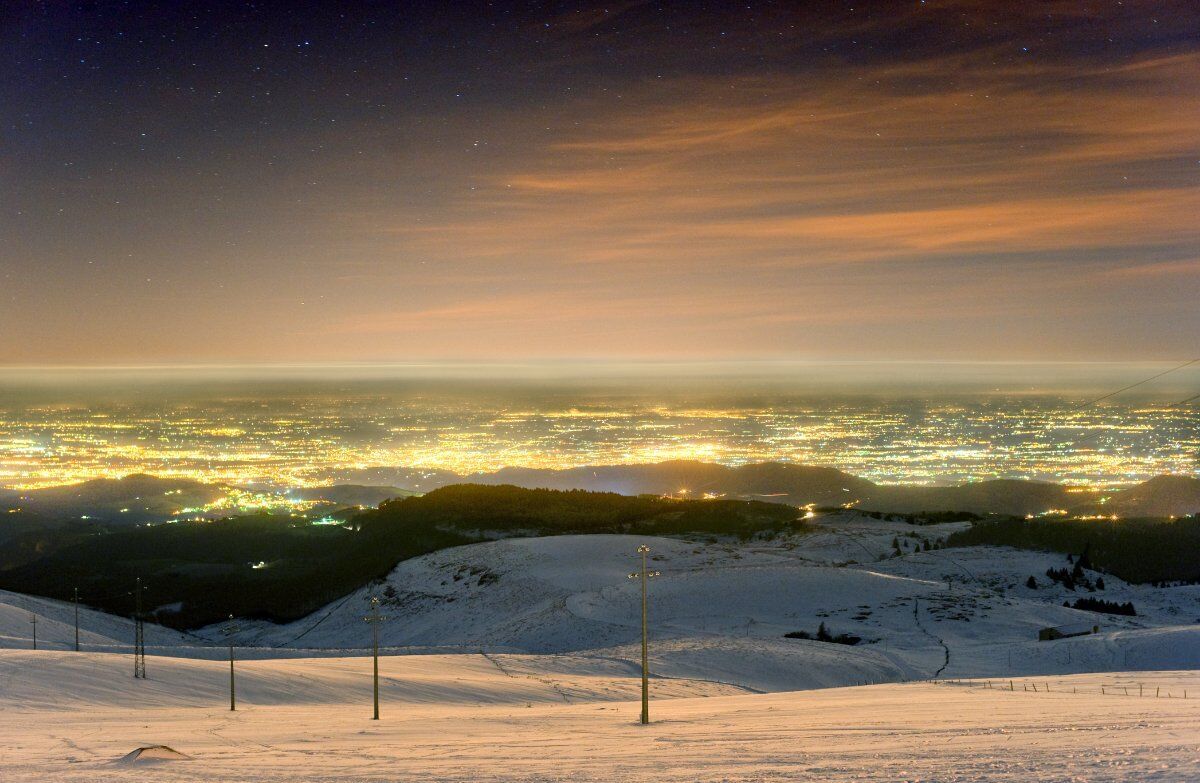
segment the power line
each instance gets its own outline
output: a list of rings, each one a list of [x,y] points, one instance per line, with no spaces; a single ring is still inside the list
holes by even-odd
[[[1073,413],[1099,402],[1115,396],[1123,392],[1143,385],[1164,376],[1198,363],[1200,359],[1193,359],[1127,386],[1084,403],[1071,409]],[[1106,429],[1096,430],[1069,443],[1069,448],[1075,448],[1099,437],[1107,432]],[[1168,410],[1184,406],[1189,403],[1200,399],[1199,393],[1178,402],[1167,405],[1164,409]]]
[[[1173,408],[1181,407],[1187,404],[1200,399],[1200,394],[1197,394],[1178,402],[1172,404],[1167,406],[1168,409]]]
[[[1143,385],[1157,379],[1200,362],[1200,358],[1187,361],[1181,364],[1129,385],[1078,405],[1071,409],[1074,411],[1089,407],[1094,404],[1118,395],[1124,392]]]

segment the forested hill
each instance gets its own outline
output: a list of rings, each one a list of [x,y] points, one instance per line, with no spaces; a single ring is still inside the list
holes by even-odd
[[[684,533],[706,533],[722,535],[749,535],[757,532],[789,530],[799,517],[795,507],[755,501],[731,500],[679,500],[650,495],[633,496],[578,490],[527,489],[509,485],[489,486],[464,484],[445,487],[421,496],[390,501],[355,518],[354,523],[364,530],[396,533],[414,527],[431,525],[460,532],[486,531],[540,535],[606,533],[661,535]]]
[[[1200,516],[1175,519],[999,519],[982,522],[951,536],[948,542],[949,546],[1008,546],[1028,550],[1070,553],[1085,559],[1087,567],[1114,574],[1131,583],[1200,582]]]
[[[448,547],[511,535],[550,535],[580,533],[698,534],[747,536],[757,532],[789,530],[803,524],[795,507],[749,501],[688,501],[600,493],[460,485],[388,503],[353,517],[343,525],[329,525],[283,516],[262,515],[215,521],[187,521],[144,527],[79,530],[65,547],[0,572],[0,588],[69,600],[76,587],[87,605],[127,616],[132,609],[131,586],[139,576],[146,588],[145,601],[159,622],[178,628],[193,628],[217,621],[229,615],[284,621],[295,620],[391,571],[399,561]]]
[[[733,466],[683,460],[649,464],[594,466],[565,469],[510,468],[465,476],[421,473],[405,468],[371,468],[353,472],[348,478],[361,483],[385,482],[422,491],[452,483],[507,484],[530,488],[573,489],[620,493],[624,495],[657,494],[696,498],[708,495],[730,498],[755,499],[798,506],[850,506],[877,511],[911,513],[949,511],[1022,516],[1057,509],[1076,514],[1117,514],[1121,516],[1182,516],[1200,512],[1200,480],[1194,476],[1160,476],[1124,489],[1099,491],[1054,482],[1006,479],[983,480],[943,486],[926,486],[878,483],[829,467],[772,462]]]

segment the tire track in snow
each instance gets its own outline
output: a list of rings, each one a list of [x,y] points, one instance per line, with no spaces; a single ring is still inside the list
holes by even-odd
[[[944,652],[944,661],[942,665],[933,675],[934,680],[949,666],[950,660],[950,649],[946,644],[942,638],[934,634],[925,628],[920,621],[919,612],[919,598],[914,596],[914,605],[913,612],[915,625],[921,632],[938,643],[942,648]]]
[[[548,678],[532,674],[526,674],[525,677],[541,683],[547,686],[561,697],[565,703],[569,704],[573,703],[567,693],[554,681]],[[485,651],[481,649],[480,654],[497,668],[501,673],[510,678],[518,679],[518,675],[515,674],[506,669],[498,660]]]
[[[361,588],[353,591],[347,595],[340,601],[321,616],[314,623],[287,642],[285,642],[280,646],[287,647],[292,645],[318,627],[331,617],[343,606],[356,596],[360,591]]]

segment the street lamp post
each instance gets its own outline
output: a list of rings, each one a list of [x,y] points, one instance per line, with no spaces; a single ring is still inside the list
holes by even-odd
[[[379,597],[371,597],[371,613],[363,618],[372,627],[373,670],[373,720],[379,720],[379,667],[378,660],[379,638],[379,628],[381,623],[385,622],[387,618],[379,613]]]
[[[641,680],[641,724],[649,724],[648,658],[648,626],[647,583],[649,578],[660,576],[662,572],[656,571],[647,571],[647,554],[651,549],[645,544],[639,546],[637,550],[641,558],[641,571],[629,574],[629,579],[640,579],[641,593],[641,663],[642,667]]]
[[[238,625],[234,623],[234,616],[230,613],[227,624],[221,629],[228,639],[229,643],[230,689],[230,711],[236,711],[234,655],[234,642],[233,635],[237,633],[240,629]]]
[[[32,648],[37,651],[37,615],[31,611],[30,616],[30,622],[32,626]]]

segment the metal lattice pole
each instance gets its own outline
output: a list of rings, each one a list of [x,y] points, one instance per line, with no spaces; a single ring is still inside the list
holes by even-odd
[[[629,574],[629,579],[640,579],[641,595],[641,715],[640,722],[644,725],[649,723],[648,652],[648,614],[647,583],[649,578],[660,576],[662,572],[656,571],[649,571],[647,567],[647,555],[650,549],[647,545],[640,545],[637,550],[641,558],[641,571]]]
[[[230,711],[236,711],[235,669],[234,642],[233,635],[237,633],[240,629],[238,625],[234,623],[234,616],[230,613],[227,623],[222,630],[229,640],[229,674],[230,696]]]
[[[379,626],[388,619],[379,613],[379,597],[371,597],[371,613],[364,617],[364,621],[370,624],[372,629],[373,673],[373,720],[379,720],[380,715],[379,706]]]

